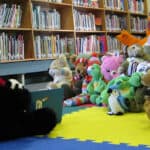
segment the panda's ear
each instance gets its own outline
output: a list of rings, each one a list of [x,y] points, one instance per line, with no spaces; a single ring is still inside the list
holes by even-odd
[[[8,82],[9,86],[8,84],[9,88],[10,88],[14,90],[21,89],[23,89],[24,85],[23,87],[23,83],[22,85],[18,80],[14,79],[9,79]]]
[[[2,78],[0,78],[0,86],[6,86],[6,80],[5,80]]]

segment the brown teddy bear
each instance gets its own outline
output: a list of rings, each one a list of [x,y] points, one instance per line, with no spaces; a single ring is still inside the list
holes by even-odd
[[[144,98],[145,99],[144,104],[144,109],[149,119],[150,119],[150,70],[148,70],[148,72],[142,76],[141,81],[142,84],[147,87],[147,91],[146,89]]]
[[[145,96],[145,98],[144,109],[149,119],[150,119],[150,96]]]

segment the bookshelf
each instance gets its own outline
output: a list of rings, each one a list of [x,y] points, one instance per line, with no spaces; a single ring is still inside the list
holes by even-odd
[[[62,53],[90,53],[94,51],[104,54],[108,50],[120,49],[121,45],[114,37],[123,29],[125,29],[136,36],[143,37],[145,36],[146,21],[148,16],[147,4],[147,0],[97,0],[99,1],[93,0],[89,1],[85,0],[10,0],[0,0],[0,76],[9,76],[13,75],[20,79],[26,85],[26,78],[31,74],[49,71],[48,70],[49,65],[53,59],[54,59]]]

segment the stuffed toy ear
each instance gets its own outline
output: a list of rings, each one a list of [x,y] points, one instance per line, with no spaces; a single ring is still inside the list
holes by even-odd
[[[119,41],[125,45],[129,46],[139,42],[140,40],[129,33],[125,30],[123,30],[120,34],[115,37],[119,40]]]
[[[6,85],[6,81],[2,78],[0,78],[0,85],[1,87]]]
[[[7,83],[11,89],[23,89],[24,88],[23,84],[21,84],[18,80],[14,79],[9,79]]]

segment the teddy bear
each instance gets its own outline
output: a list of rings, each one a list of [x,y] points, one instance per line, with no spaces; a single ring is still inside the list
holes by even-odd
[[[69,66],[66,56],[63,54],[61,54],[58,58],[52,61],[49,68],[49,74],[53,79],[53,81],[51,81],[47,84],[47,88],[50,89],[59,88],[63,88],[64,90],[64,99],[70,98],[70,97],[74,96],[74,93],[72,89],[72,82],[73,78],[72,71]]]
[[[0,78],[0,94],[1,98],[0,113],[0,117],[1,121],[0,126],[0,141],[6,140],[10,140],[23,137],[38,135],[45,135],[49,133],[56,126],[57,122],[56,114],[52,109],[48,108],[43,108],[36,110],[31,111],[31,94],[20,82],[15,79],[8,79]]]
[[[141,82],[146,88],[144,95],[144,106],[143,106],[146,113],[149,119],[150,119],[150,70],[148,70],[148,72],[141,77]]]
[[[143,73],[147,71],[150,67],[150,63],[149,62],[150,58],[149,55],[147,55],[144,51],[144,50],[143,46],[142,46],[138,44],[133,44],[129,46],[128,45],[126,49],[127,53],[126,51],[127,55],[126,58],[123,63],[122,63],[118,69],[119,74],[125,74],[129,76],[133,75],[132,74],[132,73],[137,72],[143,72]]]
[[[150,96],[145,96],[144,109],[146,113],[148,118],[150,119]]]
[[[109,81],[118,76],[119,76],[118,72],[117,72],[119,67],[123,61],[123,56],[121,55],[117,56],[113,55],[106,55],[102,57],[101,60],[102,61],[101,66],[101,73],[103,74],[104,78],[104,80],[108,82]]]
[[[73,78],[73,90],[75,94],[75,95],[79,95],[82,91],[82,85],[83,81],[87,75],[87,69],[88,57],[83,56],[79,56],[74,63],[75,64],[75,68]]]

